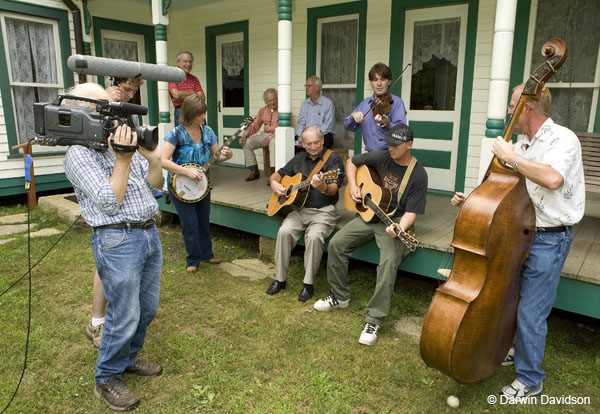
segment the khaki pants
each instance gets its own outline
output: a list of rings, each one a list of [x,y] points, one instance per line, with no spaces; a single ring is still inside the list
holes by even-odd
[[[304,232],[305,250],[304,260],[305,274],[303,282],[307,284],[314,284],[314,280],[321,261],[325,239],[331,234],[340,216],[334,205],[321,208],[303,208],[288,215],[283,222],[278,232],[276,243],[275,261],[276,267],[276,279],[281,282],[285,281],[288,275],[290,257],[291,251]]]
[[[347,283],[348,261],[354,250],[360,246],[374,239],[380,252],[380,260],[377,269],[377,279],[374,292],[366,307],[367,315],[364,321],[376,324],[381,326],[385,317],[389,314],[391,299],[394,289],[398,268],[402,261],[410,252],[406,246],[397,238],[390,237],[385,231],[386,226],[382,223],[365,223],[360,217],[356,217],[344,226],[330,241],[328,247],[327,277],[332,291],[338,300],[346,300],[350,298],[350,290]]]
[[[242,146],[245,156],[246,166],[254,166],[258,164],[254,151],[258,149],[262,148],[262,141],[271,134],[262,132],[250,136]],[[270,159],[270,165],[274,166],[274,143],[275,139],[274,138],[269,141]],[[264,173],[269,174],[269,171]]]

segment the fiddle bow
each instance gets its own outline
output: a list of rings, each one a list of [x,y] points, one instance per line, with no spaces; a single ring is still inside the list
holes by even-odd
[[[381,96],[376,98],[365,115],[364,116],[365,119],[372,110],[375,115],[385,115],[385,113],[389,112],[391,108],[391,95],[387,92]],[[399,81],[405,72],[411,65],[409,62],[402,71],[392,83],[388,88],[388,91]],[[389,119],[386,125],[382,125],[386,127],[389,126]]]

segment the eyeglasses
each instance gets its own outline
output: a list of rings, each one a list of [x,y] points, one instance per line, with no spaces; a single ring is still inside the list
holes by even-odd
[[[308,87],[313,87],[318,85],[306,84],[303,86]]]

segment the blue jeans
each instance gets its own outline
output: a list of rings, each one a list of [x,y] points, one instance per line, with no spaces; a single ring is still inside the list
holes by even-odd
[[[181,107],[180,106],[174,108],[174,124],[176,128],[179,124],[180,111]]]
[[[187,254],[186,266],[198,266],[201,261],[208,260],[214,257],[210,232],[210,192],[201,200],[195,203],[185,203],[177,199],[173,194],[171,187],[169,185],[169,193],[177,211],[182,229],[182,233],[185,247]]]
[[[520,300],[517,313],[517,330],[514,343],[515,351],[514,363],[519,380],[526,386],[537,387],[545,377],[545,373],[542,369],[547,331],[547,320],[555,300],[557,288],[564,263],[570,250],[572,238],[572,228],[568,226],[567,231],[558,233],[545,233],[536,231],[529,255],[522,266],[519,284]]]
[[[107,301],[106,316],[101,343],[95,368],[95,383],[101,386],[114,377],[121,377],[125,369],[136,361],[138,352],[142,349],[146,334],[146,329],[155,316],[158,308],[160,288],[160,279],[162,264],[162,249],[157,228],[155,226],[147,230],[139,229],[96,229],[92,231],[91,242],[98,273],[102,282]]]

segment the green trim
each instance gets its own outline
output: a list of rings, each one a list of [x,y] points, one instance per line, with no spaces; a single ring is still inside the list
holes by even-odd
[[[158,24],[156,25],[155,26],[155,35],[156,41],[167,41],[167,25]]]
[[[45,158],[43,157],[63,156],[66,154],[66,150],[67,149],[63,150],[35,153],[33,155],[34,163],[36,159]],[[23,154],[19,152],[19,153],[15,154],[11,154],[7,156],[7,159],[23,159]],[[55,148],[62,148],[60,147],[43,147],[43,146],[40,148],[48,148],[46,149]],[[39,148],[41,147],[36,147]]]
[[[291,125],[291,117],[292,119],[291,113],[281,113],[281,111],[278,115],[278,126],[283,127],[290,127]]]
[[[517,4],[514,38],[509,86],[509,93],[507,99],[507,106],[510,101],[512,88],[518,84],[523,82],[523,77],[525,64],[527,44],[531,4],[531,0],[520,0]]]
[[[243,115],[223,115],[223,127],[226,128],[240,128],[240,126],[246,117]]]
[[[84,54],[87,55],[91,55],[91,42],[83,42],[84,46]]]
[[[159,123],[170,123],[170,112],[159,112]]]
[[[316,74],[316,54],[317,46],[316,42],[317,28],[317,22],[319,18],[323,18],[353,14],[359,14],[358,50],[357,61],[356,92],[356,106],[364,99],[365,63],[366,31],[367,1],[364,0],[312,8],[307,9],[307,33],[306,78]],[[357,155],[362,152],[362,131],[356,131],[354,135],[354,151]]]
[[[453,154],[449,151],[439,151],[431,150],[415,149],[411,149],[411,154],[415,156],[423,166],[433,168],[450,169],[451,163],[451,156]]]
[[[88,0],[82,0],[82,5],[84,21],[85,31],[86,34],[89,35],[92,24],[92,20],[91,15],[88,8]],[[85,53],[88,54],[90,53]]]
[[[72,188],[71,184],[64,173],[57,173],[55,174],[50,174],[35,176],[35,182],[36,192],[67,188]],[[0,180],[0,196],[5,196],[28,193],[24,188],[24,177],[16,177],[14,178],[7,178]]]
[[[428,195],[433,195],[440,196],[448,198],[452,198],[454,195],[454,191],[449,191],[433,189],[428,189],[427,192]]]
[[[594,125],[593,132],[596,133],[600,133],[600,93],[598,97],[598,98],[595,121],[594,120]]]
[[[556,298],[553,307],[600,319],[600,285],[585,282],[570,278],[560,277]]]
[[[139,24],[116,20],[93,17],[93,26],[95,50],[95,56],[103,57],[101,29],[129,33],[138,34],[144,36],[144,43],[146,63],[156,64],[156,57],[154,31],[155,30],[153,26]],[[146,81],[148,95],[149,121],[151,125],[157,125],[159,120],[157,81]],[[98,83],[104,87],[104,78],[98,75]]]
[[[59,38],[60,55],[62,62],[63,85],[65,90],[72,86],[74,82],[73,72],[68,67],[66,63],[68,58],[72,52],[71,48],[68,15],[66,10],[34,5],[26,3],[0,0],[0,10],[12,12],[23,15],[27,15],[49,19],[57,21]],[[9,156],[18,156],[22,157],[22,153],[18,150],[13,150],[11,147],[18,144],[17,135],[17,128],[14,116],[14,109],[12,101],[12,96],[8,73],[7,59],[5,53],[4,41],[3,36],[0,36],[0,92],[2,101],[9,152]]]
[[[249,110],[249,48],[248,21],[243,21],[230,23],[214,26],[205,27],[205,46],[206,62],[211,62],[206,65],[207,86],[206,84],[206,98],[207,102],[216,102],[217,92],[216,87],[217,83],[216,64],[216,37],[220,35],[239,32],[243,32],[244,46],[244,114],[248,114]],[[207,123],[213,130],[218,137],[219,132],[216,106],[211,104],[207,110]]]
[[[413,131],[415,138],[422,138],[442,140],[452,140],[453,130],[453,122],[441,122],[419,121],[409,121],[409,125]]]
[[[171,0],[162,0],[162,13],[163,15],[167,15],[168,11],[168,7],[169,8],[171,4]]]
[[[477,29],[477,20],[479,4],[478,0],[459,1],[455,0],[392,0],[392,8],[391,21],[393,22],[390,34],[390,67],[393,73],[399,74],[403,68],[403,51],[406,9],[411,9],[442,6],[456,4],[468,4],[466,39],[461,111],[457,153],[457,160],[455,186],[455,191],[464,191],[470,124],[470,115],[471,111]],[[401,97],[400,81],[393,90]]]
[[[278,5],[278,19],[281,20],[292,20],[292,1],[290,0],[279,0]]]
[[[488,119],[486,122],[486,127],[485,136],[491,138],[495,138],[495,137],[503,135],[505,124],[503,119]]]

